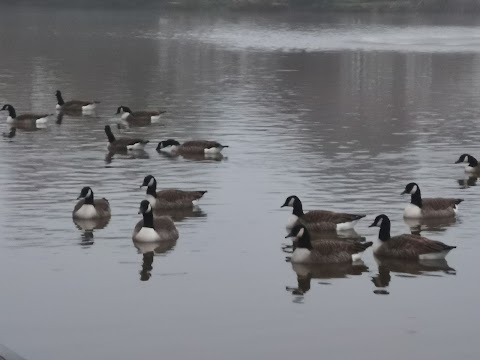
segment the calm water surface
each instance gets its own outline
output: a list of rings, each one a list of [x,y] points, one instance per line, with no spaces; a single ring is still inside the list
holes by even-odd
[[[422,359],[478,359],[477,335],[480,323],[478,277],[480,199],[475,181],[468,181],[454,161],[464,152],[480,156],[480,27],[475,19],[333,16],[311,18],[305,15],[277,16],[217,15],[110,11],[57,11],[29,9],[4,9],[0,14],[0,103],[12,103],[19,112],[54,112],[54,91],[60,88],[66,97],[102,100],[95,116],[64,117],[60,125],[51,120],[46,129],[31,132],[19,131],[13,140],[0,140],[0,306],[0,341],[31,360],[164,358],[175,359],[290,359],[294,357]],[[378,229],[367,227],[376,215],[385,212],[392,218],[393,233],[410,232],[401,215],[407,199],[399,195],[408,181],[418,181],[424,195],[464,197],[459,219],[425,229],[421,234],[457,246],[442,264],[377,263],[369,250],[364,257],[364,265],[308,268],[286,262],[284,225],[290,211],[280,208],[287,195],[298,194],[306,209],[321,208],[369,214],[356,228],[358,235],[373,241]],[[180,238],[176,243],[157,249],[134,247],[131,237],[143,191],[138,187],[147,173],[156,176],[159,187],[208,190],[198,211],[176,215]],[[145,137],[151,141],[142,157],[107,156],[103,125],[116,122],[113,113],[120,104],[136,109],[163,108],[169,111],[160,122],[147,127],[126,129],[120,133]],[[70,216],[81,186],[92,185],[96,195],[108,197],[113,209],[112,219],[102,230],[78,230]],[[170,138],[180,140],[208,138],[230,145],[222,162],[163,157],[155,151],[156,142]]]

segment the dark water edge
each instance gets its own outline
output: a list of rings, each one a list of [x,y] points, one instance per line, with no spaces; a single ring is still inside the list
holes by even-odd
[[[189,11],[213,10],[222,11],[242,11],[246,12],[253,11],[274,12],[301,11],[336,12],[396,13],[461,13],[480,12],[480,1],[472,0],[428,0],[372,1],[350,0],[302,0],[298,1],[288,0],[177,0],[170,1],[166,0],[105,0],[101,1],[87,0],[71,2],[60,0],[0,0],[0,4],[15,6],[52,6],[60,8],[121,8],[130,9],[134,8],[157,9],[168,8]]]

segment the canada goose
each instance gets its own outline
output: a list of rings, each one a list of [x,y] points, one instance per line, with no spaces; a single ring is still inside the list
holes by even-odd
[[[303,212],[303,207],[302,203],[298,197],[294,195],[287,197],[287,198],[281,208],[288,206],[294,208],[291,216],[287,223],[287,230],[291,229],[300,222],[306,226],[311,231],[316,231],[347,230],[352,229],[358,221],[360,219],[367,215],[359,215],[320,210],[313,210],[306,213]]]
[[[117,110],[116,115],[121,114],[121,119],[126,121],[131,120],[133,120],[143,118],[147,118],[151,120],[151,121],[155,121],[159,120],[162,114],[166,113],[166,111],[138,111],[132,112],[130,108],[122,105],[117,108]]]
[[[12,127],[8,133],[2,133],[3,137],[10,138],[11,138],[15,137],[16,133],[16,128],[14,127]]]
[[[448,252],[453,249],[457,246],[450,246],[438,241],[431,240],[422,236],[410,234],[404,234],[392,237],[390,235],[390,221],[387,215],[381,214],[375,218],[374,222],[368,227],[380,227],[378,239],[373,246],[373,251],[376,256],[385,257],[407,259],[420,259],[425,260],[444,259]]]
[[[411,194],[411,203],[407,205],[404,211],[404,217],[409,218],[424,218],[447,217],[451,217],[455,216],[458,210],[458,206],[464,199],[448,198],[426,198],[422,199],[419,186],[415,183],[410,183],[406,185],[405,190],[400,194]]]
[[[468,154],[462,154],[459,158],[455,163],[455,164],[462,163],[466,163],[465,168],[465,172],[471,174],[480,175],[480,166],[476,158]]]
[[[153,210],[149,200],[143,200],[140,204],[139,214],[143,214],[143,219],[136,224],[132,237],[133,241],[144,242],[173,241],[178,239],[179,235],[174,223],[169,216],[153,217]]]
[[[14,124],[18,127],[22,126],[23,122],[28,124],[31,123],[38,125],[47,123],[49,116],[54,114],[34,114],[30,113],[19,115],[17,117],[16,111],[13,106],[9,104],[5,104],[0,111],[8,111],[9,114],[7,118],[7,123]]]
[[[198,204],[199,199],[208,191],[186,191],[175,189],[167,189],[156,192],[157,183],[155,178],[151,175],[149,175],[144,178],[143,184],[139,187],[147,186],[146,198],[152,205],[153,209],[169,209],[188,208]]]
[[[333,240],[334,241],[325,240],[319,241],[313,248],[310,238],[309,230],[302,224],[297,224],[286,237],[294,237],[298,238],[297,246],[292,255],[291,260],[292,263],[339,263],[350,262],[360,260],[362,254],[368,247],[372,246],[372,242],[341,241]]]
[[[81,191],[80,196],[76,199],[81,199],[77,203],[73,211],[73,218],[78,219],[85,219],[83,220],[91,219],[102,218],[111,216],[111,211],[110,206],[108,200],[104,198],[100,199],[94,200],[94,195],[92,189],[89,187],[84,187]]]
[[[173,139],[170,139],[159,142],[159,143],[156,149],[158,151],[172,152],[176,153],[195,154],[218,154],[225,148],[229,145],[223,145],[219,143],[214,141],[200,140],[194,140],[185,142],[181,144],[177,141]]]
[[[61,91],[57,90],[55,94],[57,101],[56,109],[61,110],[67,112],[89,112],[93,111],[100,102],[101,101],[90,101],[76,100],[72,100],[65,102],[62,96]]]
[[[107,136],[109,142],[108,146],[108,150],[112,152],[118,151],[135,150],[144,150],[145,145],[150,141],[137,138],[122,138],[116,139],[111,130],[110,126],[106,124],[105,128],[105,132]]]

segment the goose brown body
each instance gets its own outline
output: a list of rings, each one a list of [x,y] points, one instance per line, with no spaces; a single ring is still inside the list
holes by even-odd
[[[108,150],[112,152],[119,151],[126,151],[137,148],[138,149],[142,149],[149,141],[145,139],[124,137],[120,138],[116,138],[113,134],[109,125],[105,125],[105,132],[107,136],[109,142],[108,146]]]

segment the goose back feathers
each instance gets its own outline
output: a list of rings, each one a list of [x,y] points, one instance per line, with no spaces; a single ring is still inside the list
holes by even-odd
[[[384,257],[406,259],[429,259],[429,260],[445,258],[449,251],[457,247],[448,245],[439,241],[435,241],[418,235],[410,234],[406,234],[390,237],[390,222],[389,217],[383,214],[378,216],[370,226],[371,227],[375,226],[380,227],[378,240],[373,248],[375,256]]]
[[[149,141],[144,139],[136,138],[123,137],[117,139],[113,134],[110,126],[106,124],[105,128],[105,132],[107,136],[109,142],[108,146],[108,150],[113,152],[116,151],[141,150],[143,150],[145,146]]]

